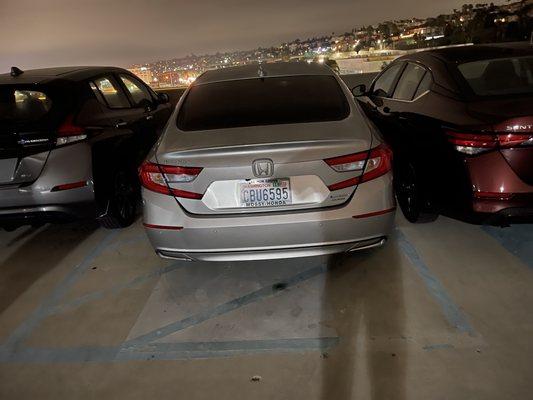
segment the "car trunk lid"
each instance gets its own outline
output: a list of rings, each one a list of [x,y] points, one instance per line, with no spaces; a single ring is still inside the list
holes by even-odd
[[[367,151],[371,148],[371,134],[365,123],[361,124],[363,132],[353,133],[353,116],[341,121],[261,126],[224,129],[213,131],[178,132],[165,135],[156,155],[157,163],[165,165],[203,168],[194,181],[185,183],[167,182],[171,188],[201,194],[201,200],[176,196],[177,201],[190,213],[201,214],[252,213],[316,208],[338,205],[348,200],[355,190],[355,186],[332,191],[327,187],[338,182],[361,175],[362,171],[337,172],[323,160],[330,158]],[[257,193],[260,197],[267,192],[267,200],[254,198]]]
[[[533,185],[533,116],[528,116],[524,117],[519,117],[510,119],[498,124],[494,125],[494,130],[499,134],[501,146],[500,151],[514,172],[525,182],[530,185]]]
[[[526,183],[533,185],[533,115],[532,111],[533,97],[529,96],[515,96],[514,98],[502,99],[495,99],[479,101],[470,104],[469,111],[478,118],[486,123],[485,127],[486,131],[493,132],[498,136],[499,150],[509,165],[518,176]]]
[[[54,141],[53,126],[56,116],[52,106],[52,101],[46,89],[36,85],[0,85],[0,185],[6,185],[21,184],[34,181],[40,175]]]

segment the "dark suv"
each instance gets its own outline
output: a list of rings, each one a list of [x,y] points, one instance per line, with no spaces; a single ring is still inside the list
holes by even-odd
[[[126,70],[112,67],[63,67],[22,71],[14,66],[10,74],[0,74],[0,227],[12,229],[25,224],[40,224],[84,217],[97,218],[105,228],[125,227],[132,223],[135,217],[139,192],[136,169],[158,138],[171,112],[167,94],[158,95],[139,79]]]

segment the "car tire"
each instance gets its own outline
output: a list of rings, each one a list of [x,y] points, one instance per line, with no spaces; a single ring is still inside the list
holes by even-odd
[[[101,226],[107,229],[118,229],[130,226],[135,220],[137,212],[137,205],[139,197],[139,189],[136,174],[126,169],[115,171],[111,184],[108,202],[107,211],[99,220]]]
[[[438,215],[431,207],[426,195],[425,194],[416,169],[412,162],[399,160],[395,165],[394,178],[394,187],[398,203],[401,209],[403,214],[408,221],[412,223],[424,223],[431,222],[437,219]]]

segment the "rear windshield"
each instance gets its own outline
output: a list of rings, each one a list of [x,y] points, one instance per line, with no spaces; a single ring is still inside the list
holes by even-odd
[[[479,96],[509,95],[512,94],[529,94],[533,93],[533,56],[528,57],[502,58],[478,61],[465,63],[458,66],[460,72],[474,93]]]
[[[263,125],[284,124],[340,120],[346,118],[350,112],[346,97],[335,78],[331,76],[294,76],[292,77],[279,77],[250,79],[212,83],[194,86],[190,90],[180,110],[177,121],[178,128],[185,131],[217,129]]]
[[[28,122],[40,120],[51,110],[52,102],[45,92],[34,90],[30,90],[21,88],[5,87],[0,87],[0,121],[4,122],[9,121],[26,121]]]

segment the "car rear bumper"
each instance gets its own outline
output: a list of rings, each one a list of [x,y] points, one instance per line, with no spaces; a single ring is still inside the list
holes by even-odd
[[[473,212],[479,214],[498,214],[503,215],[511,213],[518,217],[529,213],[528,209],[533,208],[533,186],[523,181],[512,169],[500,152],[494,151],[480,156],[468,158],[466,162],[473,190],[472,207]]]
[[[157,254],[163,257],[191,260],[226,261],[300,257],[345,252],[383,245],[393,225],[395,205],[391,187],[392,175],[388,174],[375,180],[359,185],[353,198],[345,205],[333,208],[302,211],[230,216],[203,216],[187,214],[172,197],[152,192],[143,189],[144,211],[144,221],[148,236]]]
[[[237,249],[232,251],[186,252],[182,252],[174,250],[168,250],[160,249],[155,252],[163,258],[191,261],[201,260],[202,261],[241,261],[274,259],[304,257],[341,253],[373,248],[382,246],[386,241],[387,237],[383,236],[360,241],[341,243],[332,243],[314,244],[309,246],[295,247],[287,247],[259,248],[247,250]]]
[[[95,198],[92,171],[92,160],[90,144],[83,142],[52,150],[38,178],[30,184],[0,186],[0,226],[13,226],[43,222],[48,222],[97,215],[93,204]],[[70,188],[62,186],[76,184]]]
[[[78,219],[89,218],[94,218],[96,214],[95,203],[74,203],[66,205],[51,205],[0,209],[0,227],[7,228],[13,228],[24,225],[30,225],[46,223],[62,222],[66,222]]]

